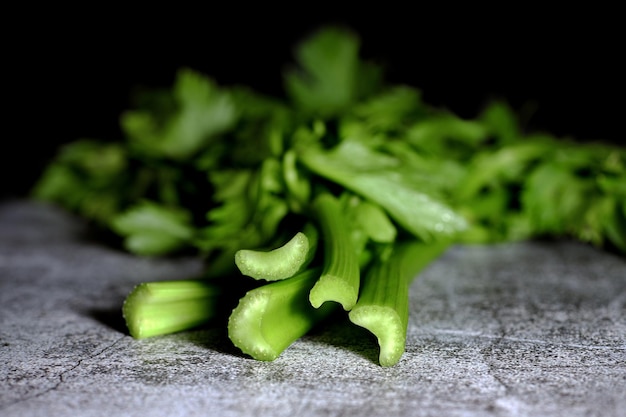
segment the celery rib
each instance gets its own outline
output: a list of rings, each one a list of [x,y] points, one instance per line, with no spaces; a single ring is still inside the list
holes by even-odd
[[[275,359],[296,340],[305,334],[315,325],[326,317],[332,310],[332,306],[319,309],[315,309],[307,303],[306,297],[310,289],[320,273],[320,269],[310,269],[288,279],[272,282],[247,292],[233,311],[228,322],[228,335],[233,344],[246,354],[257,360],[270,361]]]
[[[216,316],[218,312],[218,300],[223,292],[219,287],[208,282],[200,280],[180,280],[142,283],[136,286],[126,298],[122,308],[123,316],[130,334],[133,338],[140,339],[187,330],[203,324]]]
[[[329,194],[324,193],[317,197],[313,204],[313,209],[319,224],[324,245],[324,264],[322,274],[311,290],[309,296],[309,301],[316,309],[327,301],[334,301],[341,304],[344,310],[348,311],[355,305],[358,296],[360,281],[360,270],[358,256],[352,245],[348,223],[343,214],[341,206],[337,200]]]
[[[273,281],[285,279],[291,277],[304,270],[313,258],[317,247],[318,233],[316,228],[311,225],[307,225],[302,232],[298,232],[284,245],[276,249],[269,251],[264,251],[244,249],[237,251],[235,255],[235,262],[241,273],[252,278]]]
[[[397,246],[388,259],[376,261],[366,275],[359,300],[349,314],[349,319],[355,324],[365,328],[374,334],[377,338],[380,349],[379,356],[379,362],[381,366],[393,366],[399,361],[405,349],[408,320],[409,290],[410,285],[417,273],[440,255],[448,246],[448,242],[441,242],[430,244],[411,242]]]

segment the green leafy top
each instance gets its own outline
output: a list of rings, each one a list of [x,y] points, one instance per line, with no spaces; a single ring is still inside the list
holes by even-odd
[[[353,103],[377,89],[380,78],[380,72],[378,68],[359,59],[359,41],[357,36],[347,30],[332,28],[317,33],[299,46],[295,54],[300,67],[288,69],[285,75],[285,85],[290,98],[297,106],[307,113],[322,117],[335,116],[346,110]]]
[[[235,104],[229,92],[219,89],[213,81],[189,70],[180,70],[171,93],[166,98],[171,104],[171,114],[163,115],[153,109],[140,109],[126,112],[122,118],[122,126],[128,138],[130,146],[147,155],[164,157],[180,160],[188,159],[206,146],[212,140],[233,127],[238,116]]]
[[[364,248],[403,239],[489,242],[548,236],[571,236],[626,253],[626,156],[623,149],[605,145],[585,145],[556,139],[546,134],[523,134],[513,110],[504,103],[492,103],[474,120],[466,120],[422,102],[420,91],[410,86],[385,85],[379,68],[359,58],[359,39],[349,31],[333,28],[318,31],[296,48],[296,65],[285,71],[286,100],[264,96],[242,87],[221,87],[214,81],[187,68],[180,71],[171,90],[145,94],[137,107],[123,114],[121,123],[126,137],[118,143],[79,141],[64,147],[34,189],[34,196],[61,204],[121,234],[129,250],[142,254],[159,255],[192,248],[213,260],[216,270],[226,271],[233,266],[232,257],[238,249],[275,246],[310,218],[310,204],[319,194],[329,192],[348,201],[361,201],[362,209],[348,208],[354,217],[354,229]],[[368,217],[382,229],[377,233],[367,221]]]

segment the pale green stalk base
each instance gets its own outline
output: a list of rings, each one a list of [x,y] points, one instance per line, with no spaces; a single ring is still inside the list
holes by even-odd
[[[315,325],[326,317],[333,310],[329,308],[315,309],[307,302],[307,295],[315,281],[319,276],[319,269],[306,271],[291,278],[271,283],[250,291],[241,299],[237,307],[233,310],[228,323],[228,334],[233,344],[246,354],[257,360],[268,361],[274,360],[289,346],[296,340],[305,334]]]
[[[142,283],[135,287],[125,300],[122,310],[130,335],[136,339],[140,339],[177,332],[190,329],[205,323],[216,316],[218,298],[221,292],[217,287],[201,280],[182,280]]]

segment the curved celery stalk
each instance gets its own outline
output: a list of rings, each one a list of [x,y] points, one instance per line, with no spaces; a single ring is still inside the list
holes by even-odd
[[[228,334],[233,344],[243,352],[258,360],[269,361],[276,359],[282,352],[296,340],[307,332],[316,324],[327,316],[333,310],[327,306],[321,309],[314,309],[307,301],[307,294],[320,273],[320,269],[311,269],[287,279],[270,283],[247,292],[233,311],[228,322]]]
[[[314,307],[319,308],[325,301],[335,301],[341,304],[344,310],[348,311],[355,305],[358,296],[360,281],[360,269],[358,256],[353,247],[348,223],[344,216],[342,208],[337,199],[326,192],[318,196],[313,203],[313,210],[320,226],[324,247],[324,266],[321,276],[310,291],[309,300]]]
[[[282,280],[293,276],[305,269],[313,258],[317,247],[318,235],[317,229],[310,224],[305,227],[303,231],[296,233],[291,240],[284,245],[276,249],[269,251],[263,251],[243,249],[236,252],[235,257],[235,262],[240,271],[244,275],[249,276],[255,279],[262,279],[270,281]]]
[[[140,339],[182,331],[201,325],[216,316],[218,311],[218,300],[222,293],[218,286],[202,280],[180,280],[143,283],[136,286],[126,298],[122,308],[123,315],[131,336]]]
[[[352,322],[369,330],[377,337],[380,348],[379,360],[380,366],[393,366],[400,360],[405,348],[408,321],[409,287],[417,273],[440,255],[450,245],[444,242],[427,244],[416,242],[398,244],[388,259],[376,261],[366,275],[360,297],[354,308],[349,312],[349,318]]]

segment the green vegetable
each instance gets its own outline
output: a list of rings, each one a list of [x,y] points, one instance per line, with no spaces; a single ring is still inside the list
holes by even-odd
[[[328,315],[333,309],[333,305],[326,305],[319,309],[313,308],[307,301],[308,294],[315,281],[319,277],[320,269],[311,269],[290,278],[268,284],[250,291],[241,299],[229,318],[228,327],[229,338],[243,352],[259,360],[271,361],[275,359],[290,345]]]
[[[148,92],[136,98],[136,104],[121,116],[123,138],[113,144],[84,139],[64,146],[33,189],[33,197],[61,204],[120,237],[127,251],[144,256],[170,256],[193,253],[207,262],[204,279],[140,284],[127,298],[123,311],[132,337],[140,338],[186,330],[229,314],[229,338],[245,353],[262,360],[272,360],[340,304],[351,321],[370,330],[380,341],[380,365],[391,366],[401,358],[406,338],[409,287],[416,274],[450,245],[462,243],[486,243],[543,238],[572,238],[626,255],[626,150],[602,143],[584,144],[521,130],[514,111],[505,102],[490,103],[478,117],[467,120],[423,102],[419,90],[411,86],[386,84],[381,69],[359,57],[359,38],[351,31],[329,27],[313,34],[296,49],[296,62],[284,72],[285,97],[267,97],[241,86],[226,87],[190,69],[181,69],[172,88]]]
[[[410,176],[404,174],[404,168],[397,159],[368,149],[366,145],[347,139],[328,153],[309,149],[302,151],[301,162],[312,171],[376,203],[386,210],[390,216],[409,232],[424,240],[429,240],[444,236],[452,236],[466,227],[465,220],[443,203],[432,197],[417,187],[418,183]]]
[[[304,231],[296,233],[290,240],[281,247],[268,251],[241,249],[235,253],[235,263],[242,274],[257,279],[272,281],[289,278],[304,270],[312,260],[317,247],[318,235],[317,229],[309,224],[306,226]]]
[[[333,116],[341,113],[361,97],[365,96],[377,86],[380,72],[378,68],[359,59],[359,41],[356,35],[347,31],[333,28],[319,32],[307,42],[302,43],[295,53],[301,68],[293,68],[286,72],[286,89],[292,101],[305,112],[319,116]]]
[[[156,255],[173,251],[185,245],[193,236],[194,231],[190,225],[189,214],[184,211],[157,205],[151,202],[143,202],[118,216],[111,222],[111,227],[115,232],[126,236],[125,245],[128,250],[141,255]]]
[[[167,281],[143,283],[135,287],[125,300],[123,307],[123,315],[131,335],[138,339],[146,338],[180,331],[198,326],[217,316],[218,312],[217,306],[219,297],[224,296],[221,288],[208,282],[199,280],[182,280],[180,281]]]
[[[363,284],[363,289],[355,306],[349,313],[350,321],[369,330],[377,337],[380,348],[379,363],[383,366],[391,366],[397,363],[404,352],[409,311],[409,286],[418,273],[445,250],[450,245],[443,241],[437,244],[424,244],[420,242],[413,242],[396,245],[391,254],[384,258],[377,259],[368,271]]]
[[[353,244],[347,222],[339,202],[331,195],[327,193],[321,193],[313,203],[314,215],[320,226],[324,243],[324,261],[322,273],[315,285],[310,291],[309,300],[313,307],[318,308],[327,301],[339,302],[346,312],[353,307],[357,300],[360,282],[360,269],[357,251]]]

